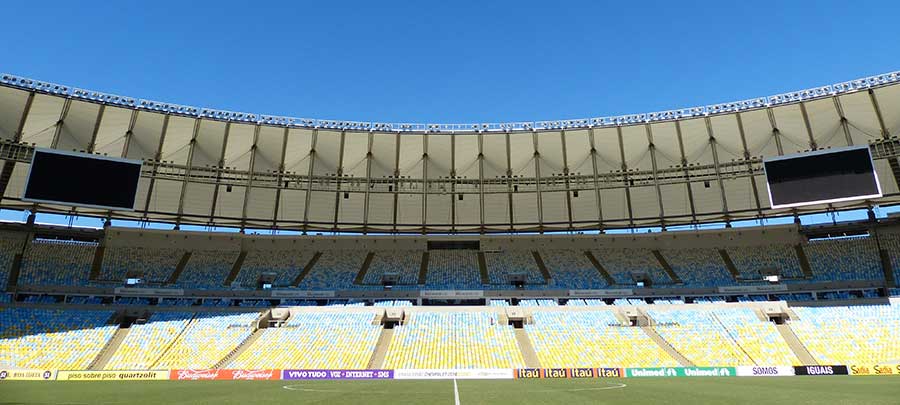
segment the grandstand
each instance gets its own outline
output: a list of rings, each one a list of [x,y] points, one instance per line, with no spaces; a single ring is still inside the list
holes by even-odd
[[[303,378],[318,379],[409,378],[496,379],[613,378],[713,375],[790,375],[893,365],[900,369],[900,217],[875,216],[875,206],[900,204],[900,140],[883,128],[880,105],[900,112],[900,75],[886,78],[794,96],[776,96],[759,105],[710,106],[659,115],[590,120],[565,124],[538,123],[475,127],[390,127],[238,115],[213,110],[95,97],[4,76],[0,83],[0,112],[0,128],[20,128],[12,138],[0,136],[0,208],[31,211],[26,222],[0,224],[0,373],[38,370],[57,376],[176,379]],[[32,157],[43,149],[98,151],[81,138],[120,139],[128,134],[119,157],[143,161],[134,210],[26,201],[21,191]],[[867,144],[884,188],[882,197],[779,208],[759,197],[766,187],[764,159]],[[34,212],[103,217],[104,228],[92,229],[37,224]],[[820,225],[802,225],[801,214],[867,209],[866,219]],[[75,121],[94,130],[71,139],[36,131]],[[781,128],[792,136],[802,127],[808,136],[781,143]],[[116,119],[114,132],[103,114],[83,111],[101,107]],[[466,162],[470,177],[458,176],[455,164]],[[845,136],[813,132],[827,125]],[[762,225],[772,218],[788,218],[785,225]],[[585,391],[625,388],[614,382]],[[127,221],[140,221],[140,227],[119,226]]]

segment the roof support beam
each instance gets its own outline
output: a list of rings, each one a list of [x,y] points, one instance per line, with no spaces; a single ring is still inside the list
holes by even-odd
[[[60,113],[58,120],[55,124],[55,128],[53,138],[52,137],[50,148],[56,149],[58,144],[60,135],[61,135],[63,124],[67,116],[71,106],[72,99],[66,98],[64,102],[63,107]]]
[[[848,121],[844,113],[842,105],[838,96],[833,96],[832,99],[836,112],[840,119],[840,124],[845,137],[846,142],[848,146],[852,146],[853,142],[851,134],[849,128]]]
[[[23,133],[25,124],[28,116],[32,107],[35,96],[35,92],[30,92],[28,96],[24,107],[18,123],[16,127],[16,131],[13,135],[14,142],[18,143],[22,141]]]
[[[450,218],[451,226],[451,233],[456,233],[456,185],[457,181],[455,147],[456,136],[451,136],[450,139],[451,143],[450,160],[450,202],[451,214]]]
[[[246,227],[247,211],[248,203],[250,199],[255,169],[255,160],[256,156],[258,139],[261,128],[259,124],[254,125],[253,139],[250,151],[250,156],[249,171],[245,188],[245,192],[242,207],[242,212],[240,226],[242,232]]]
[[[506,155],[507,171],[506,169],[507,185],[508,207],[508,223],[510,224],[508,230],[512,232],[515,228],[514,225],[514,219],[513,188],[513,176],[511,168],[511,155],[510,134],[507,130],[504,135],[505,137]]]
[[[622,170],[625,189],[628,218],[629,227],[634,227],[634,217],[631,199],[630,187],[631,187],[627,164],[625,160],[624,144],[621,126],[616,126],[617,132],[621,164],[621,170]]]
[[[398,131],[395,136],[395,168],[392,181],[393,185],[392,187],[393,191],[392,226],[392,232],[395,233],[399,230],[397,228],[398,210],[399,189],[400,183],[399,179],[400,177],[400,155],[401,141],[400,136],[401,132]]]
[[[479,174],[479,183],[478,187],[479,191],[479,203],[480,207],[479,211],[480,219],[480,234],[484,234],[486,232],[485,227],[485,210],[484,195],[485,197],[484,188],[484,165],[483,134],[479,131],[477,135],[478,143],[478,151],[479,153],[477,158]]]
[[[282,186],[284,182],[285,163],[288,132],[289,134],[289,128],[285,126],[283,134],[282,146],[278,169],[277,180],[276,194],[272,217],[273,227],[273,232],[278,229],[278,222],[280,207]]]
[[[658,200],[660,225],[662,230],[666,230],[666,225],[664,203],[659,182],[657,161],[656,156],[656,149],[653,138],[652,129],[649,123],[645,123],[645,128],[651,160],[652,165],[653,179],[654,184]]]
[[[774,113],[771,107],[767,107],[766,111],[771,127],[772,131],[772,135],[776,142],[777,151],[779,156],[783,156],[784,152],[782,144],[780,131],[778,128]]]
[[[427,131],[423,136],[422,171],[423,169],[422,182],[422,192],[421,196],[422,200],[421,204],[422,208],[421,233],[426,234],[427,216],[427,211],[428,189],[430,185],[428,177],[428,165],[429,161],[428,150],[428,144],[429,136]]]
[[[368,233],[368,221],[370,206],[369,208],[370,200],[371,178],[372,163],[374,155],[372,151],[374,142],[374,136],[372,131],[369,131],[367,135],[368,141],[366,159],[366,175],[365,179],[363,223],[363,227],[362,231],[364,234]]]
[[[134,134],[133,132],[136,124],[139,110],[134,109],[131,114],[128,127],[124,135],[125,139],[122,150],[121,155],[123,158],[127,156],[130,145],[132,139]]]
[[[338,162],[336,176],[336,182],[335,186],[336,190],[335,195],[335,200],[333,216],[333,222],[331,230],[337,233],[338,226],[342,188],[342,184],[344,169],[344,164],[345,142],[346,131],[342,130],[340,133],[340,138]]]
[[[195,119],[192,136],[189,146],[187,165],[180,193],[177,214],[176,225],[180,225],[183,214],[183,210],[184,200],[188,183],[193,165],[193,157],[197,142],[197,138],[201,121],[201,119]]]
[[[800,102],[800,106],[801,114],[809,140],[809,145],[811,150],[817,150],[818,146],[813,133],[809,119],[806,107],[804,102]]]
[[[882,138],[886,139],[890,138],[890,133],[885,124],[881,109],[878,101],[873,89],[869,89],[868,94],[877,118],[881,132]]]
[[[688,162],[686,157],[680,121],[676,120],[675,123],[676,133],[679,147],[679,151],[681,159],[680,163],[683,170],[685,181],[685,185],[688,197],[689,206],[691,214],[692,223],[696,224],[697,222],[695,201],[690,180],[690,172],[688,169]]]
[[[752,164],[750,161],[751,156],[749,151],[741,113],[739,112],[735,114],[740,138],[742,143],[743,153],[743,157],[746,162],[747,171],[752,173]],[[749,177],[754,199],[754,204],[757,210],[757,215],[762,216],[762,208],[760,201],[759,191],[754,176],[749,176]]]
[[[602,203],[597,162],[597,151],[595,145],[594,127],[590,127],[588,132],[590,145],[590,152],[592,167],[593,182],[597,212],[598,230],[603,232],[604,228],[604,221]]]
[[[151,178],[147,194],[144,205],[144,212],[142,220],[146,222],[149,219],[147,214],[149,210],[149,205],[153,195],[156,177],[158,173],[159,165],[162,159],[162,149],[165,139],[170,116],[166,113],[163,117],[163,121],[160,138],[158,144],[157,149],[152,166]],[[178,225],[176,222],[176,228]]]
[[[96,140],[104,114],[106,108],[106,104],[101,104],[98,110],[97,116],[95,120],[95,124],[92,132],[91,139],[86,150],[89,153],[93,153],[96,145]]]
[[[543,197],[542,192],[542,182],[540,168],[542,159],[539,150],[537,138],[537,132],[533,130],[532,133],[534,151],[533,155],[535,175],[535,181],[537,205],[538,229],[539,232],[544,232],[542,202]]]
[[[565,185],[566,205],[568,224],[567,230],[571,231],[573,230],[572,199],[572,194],[570,180],[570,173],[568,163],[565,130],[560,131],[560,140],[562,148],[563,168],[563,172]]]
[[[309,230],[309,207],[311,199],[314,167],[315,167],[316,147],[318,131],[316,127],[312,132],[311,148],[309,154],[310,158],[307,177],[307,190],[305,198],[303,221],[301,228],[304,234]]]
[[[730,222],[730,216],[727,202],[727,198],[723,180],[722,181],[721,170],[717,150],[717,142],[713,132],[710,118],[708,116],[704,118],[709,138],[709,141],[713,157],[715,172],[720,191],[722,203],[722,209],[726,223]]]
[[[223,142],[216,168],[216,183],[214,186],[212,200],[210,206],[210,210],[208,222],[208,226],[212,226],[217,206],[219,192],[221,185],[221,176],[222,170],[225,164],[224,160],[230,132],[231,125],[230,121],[226,124]]]

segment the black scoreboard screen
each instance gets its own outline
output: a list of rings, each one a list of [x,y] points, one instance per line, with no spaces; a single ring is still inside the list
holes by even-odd
[[[875,172],[870,150],[867,146],[825,150],[787,156],[764,159],[764,166],[772,208],[782,208],[861,199],[877,198],[883,195]]]
[[[35,149],[26,183],[23,200],[27,201],[118,210],[133,210],[142,166],[141,161],[108,157],[82,153],[42,149]]]

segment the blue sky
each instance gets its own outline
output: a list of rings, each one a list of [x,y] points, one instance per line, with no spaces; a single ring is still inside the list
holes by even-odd
[[[525,1],[379,2],[315,2],[157,1],[147,2],[33,1],[3,3],[4,24],[0,24],[0,71],[99,91],[196,106],[299,117],[394,122],[485,122],[577,118],[645,112],[737,100],[805,88],[900,69],[900,44],[896,18],[900,13],[900,2],[707,2],[529,2]]]

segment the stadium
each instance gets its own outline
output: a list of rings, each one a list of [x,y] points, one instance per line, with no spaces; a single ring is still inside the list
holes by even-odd
[[[900,404],[900,70],[772,95],[647,113],[556,120],[458,123],[350,121],[231,111],[143,99],[157,93],[125,96],[11,74],[0,74],[0,404],[192,404],[297,403],[366,404],[831,403]],[[153,66],[107,65],[138,83]],[[235,50],[273,66],[271,55],[234,46]],[[351,111],[353,98],[336,91]]]

